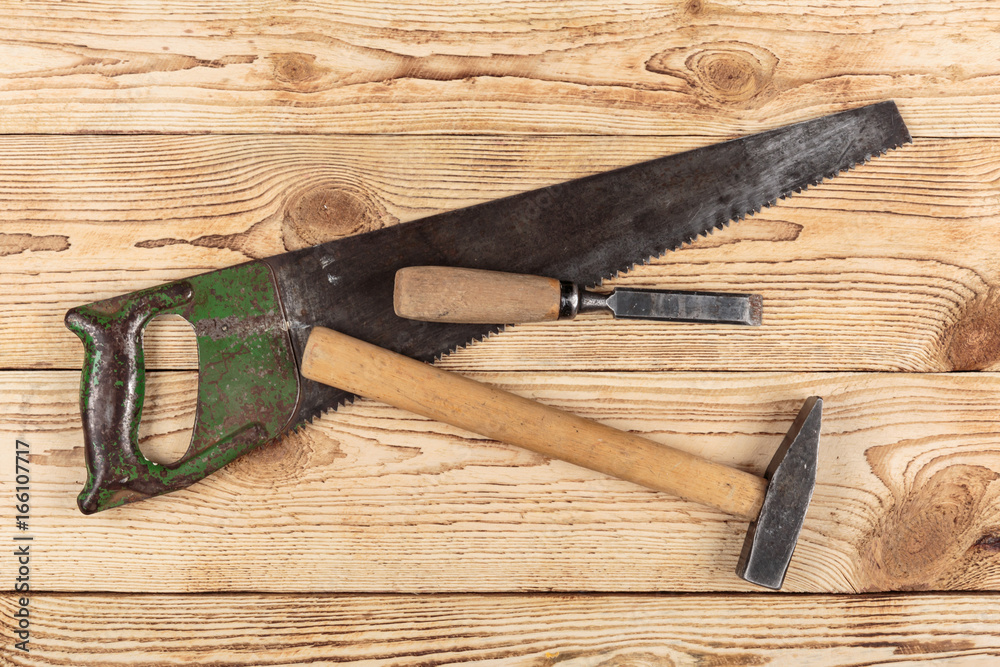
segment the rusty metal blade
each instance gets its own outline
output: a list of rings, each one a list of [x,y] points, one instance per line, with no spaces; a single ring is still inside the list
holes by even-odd
[[[502,329],[502,325],[470,325],[423,322],[396,317],[392,305],[393,275],[401,267],[417,265],[453,266],[549,276],[590,286],[762,209],[772,203],[910,141],[910,136],[894,102],[884,102],[509,197],[267,259],[274,273],[298,363],[311,327],[321,325],[426,362]],[[289,425],[293,428],[350,399],[349,393],[303,379],[300,409]]]
[[[606,305],[614,314],[614,318],[655,320],[665,322],[685,322],[755,326],[760,326],[762,322],[762,297],[758,294],[719,293],[713,292],[634,289],[618,288],[607,297]]]

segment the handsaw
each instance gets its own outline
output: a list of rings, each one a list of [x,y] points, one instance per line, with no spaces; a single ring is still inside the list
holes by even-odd
[[[455,349],[502,330],[503,324],[452,324],[401,319],[393,313],[393,279],[397,269],[415,265],[460,267],[550,276],[589,287],[756,212],[772,203],[912,140],[893,102],[883,102],[606,172],[300,250],[215,271],[74,308],[67,313],[66,325],[83,340],[85,355],[80,386],[88,478],[77,504],[87,514],[187,487],[249,451],[284,435],[353,398],[348,392],[304,379],[299,372],[306,340],[313,327],[322,326],[428,363]],[[147,322],[163,314],[179,314],[194,326],[199,356],[199,379],[196,415],[190,444],[183,457],[167,465],[148,460],[137,447],[145,378],[142,337]]]

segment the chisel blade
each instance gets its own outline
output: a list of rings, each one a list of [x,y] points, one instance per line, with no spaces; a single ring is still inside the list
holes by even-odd
[[[762,296],[755,294],[742,294],[689,291],[672,291],[617,288],[607,299],[607,305],[616,318],[637,319],[677,322],[708,323],[759,326],[762,320]]]

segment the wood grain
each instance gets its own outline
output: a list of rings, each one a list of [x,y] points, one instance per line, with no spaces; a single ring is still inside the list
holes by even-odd
[[[4,372],[0,378],[0,441],[27,440],[32,448],[33,589],[37,591],[481,592],[552,591],[752,591],[734,572],[747,524],[715,511],[491,441],[369,401],[361,401],[242,459],[186,491],[85,517],[74,504],[84,479],[77,372]],[[1000,451],[997,374],[565,373],[507,373],[472,374],[509,390],[748,472],[762,472],[807,394],[826,399],[817,488],[784,588],[791,592],[991,590],[1000,586]],[[169,373],[146,411],[148,433],[177,431],[179,421],[193,410],[194,375]],[[0,457],[0,495],[10,496],[14,457]],[[13,521],[0,524],[0,540],[11,541]]]
[[[16,5],[0,19],[0,52],[7,66],[0,79],[1,133],[269,132],[356,133],[550,133],[734,136],[877,100],[896,98],[918,136],[994,136],[1000,135],[1000,68],[991,45],[997,40],[998,17],[977,2],[922,1],[918,3],[825,7],[804,1],[785,3],[690,0],[656,4],[599,0],[434,4],[387,2],[373,10],[364,3],[324,0],[307,3],[190,3],[175,0],[138,7],[113,7],[87,0],[68,10],[51,1]]]
[[[346,664],[389,667],[463,664],[589,667],[637,665],[655,667],[768,664],[821,666],[903,664],[993,665],[1000,657],[998,595],[755,596],[678,595],[334,596],[251,595],[195,596],[34,595],[29,604],[35,629],[28,654],[13,651],[9,642],[0,647],[0,660],[17,667],[53,667],[69,664],[142,665],[146,667],[204,664],[227,666]],[[2,595],[0,609],[6,624],[16,607],[11,595]]]
[[[83,346],[61,324],[69,307],[197,273],[506,195],[691,147],[691,139],[579,137],[566,138],[266,137],[172,137],[4,138],[0,143],[0,221],[8,251],[0,260],[0,367],[79,368]],[[617,370],[865,370],[940,371],[1000,369],[1000,330],[996,326],[1000,272],[990,240],[1000,235],[1000,143],[986,140],[927,141],[906,147],[794,197],[613,282],[620,285],[761,293],[764,297],[764,325],[751,330],[720,326],[594,320],[524,325],[443,361],[454,369]],[[178,325],[154,343],[148,361],[151,368],[194,368],[194,349],[180,345],[187,327]]]

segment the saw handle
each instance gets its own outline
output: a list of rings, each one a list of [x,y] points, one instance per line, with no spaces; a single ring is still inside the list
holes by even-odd
[[[424,321],[458,323],[508,323],[539,322],[559,319],[564,286],[559,280],[545,277],[472,269],[435,266],[415,266],[401,269],[395,274],[394,309],[399,317]]]
[[[122,479],[116,470],[135,469],[146,462],[138,447],[137,431],[142,411],[145,376],[142,334],[147,323],[157,315],[191,299],[191,286],[184,281],[164,285],[70,310],[65,317],[66,326],[81,339],[84,345],[84,358],[81,381],[81,414],[83,423],[88,479],[78,499],[80,510],[89,515],[103,506],[125,502],[138,495],[128,489],[131,479]]]
[[[310,334],[303,357],[302,374],[307,378],[387,403],[411,412],[558,459],[723,510],[728,513],[749,520],[757,519],[768,483],[763,478],[713,462],[630,433],[595,422],[403,356],[328,329],[315,327]]]

